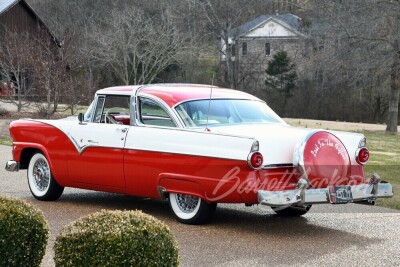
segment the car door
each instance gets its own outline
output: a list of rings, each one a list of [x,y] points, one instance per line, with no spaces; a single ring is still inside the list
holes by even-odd
[[[78,124],[70,130],[69,135],[74,142],[78,152],[70,158],[68,164],[69,176],[73,182],[81,184],[85,188],[91,188],[91,185],[103,187],[114,188],[125,188],[123,165],[125,139],[130,126],[117,121],[113,118],[125,116],[129,116],[129,96],[110,96],[98,96],[97,103],[94,113],[90,122]]]
[[[169,111],[167,106],[163,104],[155,98],[147,97],[139,97],[137,103],[138,107],[137,110],[138,118],[136,118],[136,126],[131,128],[127,136],[127,141],[125,146],[124,169],[127,192],[133,195],[151,197],[157,197],[157,181],[158,175],[161,171],[160,166],[160,154],[157,152],[150,152],[139,148],[138,143],[147,143],[156,142],[154,136],[162,139],[163,129],[175,129],[178,124]],[[143,133],[143,129],[148,129],[148,132]],[[166,160],[171,163],[172,158]]]

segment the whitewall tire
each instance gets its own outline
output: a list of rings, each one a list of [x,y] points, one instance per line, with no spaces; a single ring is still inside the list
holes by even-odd
[[[216,209],[216,203],[209,204],[200,198],[196,196],[189,195],[183,194],[169,193],[169,202],[171,209],[177,220],[183,223],[188,224],[203,224],[210,220],[214,214]]]
[[[46,158],[42,153],[38,152],[39,153],[34,154],[30,160],[27,173],[28,182],[30,190],[32,194],[36,199],[41,200],[48,201],[55,200],[59,198],[63,192],[64,188],[59,185],[56,181],[52,175],[49,164]]]

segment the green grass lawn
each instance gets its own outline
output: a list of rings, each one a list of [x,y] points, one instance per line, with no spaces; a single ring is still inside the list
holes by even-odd
[[[0,145],[7,145],[11,146],[12,144],[12,143],[11,139],[4,138],[0,138]]]
[[[393,198],[385,199],[379,199],[376,204],[378,205],[391,208],[400,209],[400,139],[400,135],[389,135],[382,133],[363,132],[367,139],[367,146],[370,151],[371,155],[369,162],[365,165],[366,177],[369,178],[374,173],[378,173],[383,180],[390,182],[393,186],[394,192],[395,194]]]

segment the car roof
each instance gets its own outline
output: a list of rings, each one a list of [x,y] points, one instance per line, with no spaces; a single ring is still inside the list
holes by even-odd
[[[102,89],[96,92],[98,94],[129,95],[133,94],[137,91],[141,93],[157,97],[164,101],[168,105],[172,107],[182,102],[193,100],[206,99],[210,99],[211,89],[212,87],[212,99],[237,99],[260,100],[256,97],[242,91],[217,87],[216,86],[196,84],[150,84],[152,85],[119,86]]]

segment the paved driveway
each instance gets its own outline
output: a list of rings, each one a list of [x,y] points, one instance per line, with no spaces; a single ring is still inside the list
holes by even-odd
[[[219,205],[215,218],[211,224],[200,226],[191,226],[179,224],[173,219],[166,202],[84,190],[66,189],[62,197],[56,202],[37,202],[30,194],[26,179],[26,171],[15,173],[8,173],[4,171],[5,162],[12,157],[10,147],[0,146],[0,194],[13,196],[27,200],[43,211],[50,225],[51,234],[49,246],[42,266],[53,266],[52,247],[57,233],[63,226],[80,217],[104,209],[139,209],[158,218],[170,226],[179,243],[181,266],[320,266],[400,266],[400,213],[389,209],[352,204],[341,206],[321,205],[313,207],[311,212],[301,218],[290,219],[277,217],[268,207],[252,207],[248,208],[243,205]]]

